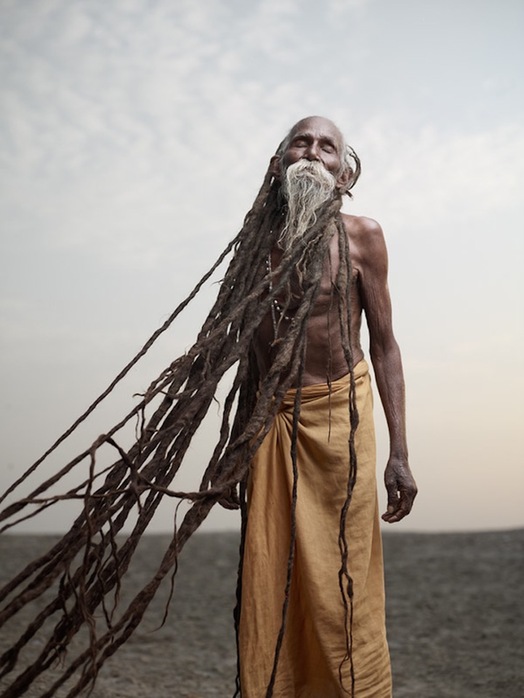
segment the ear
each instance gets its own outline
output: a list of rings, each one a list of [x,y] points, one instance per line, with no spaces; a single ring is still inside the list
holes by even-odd
[[[338,176],[336,180],[336,186],[339,191],[343,193],[347,191],[350,182],[353,176],[353,170],[349,166],[345,166],[341,173]]]
[[[279,155],[273,155],[270,161],[269,172],[276,180],[280,181],[281,177],[281,160]]]

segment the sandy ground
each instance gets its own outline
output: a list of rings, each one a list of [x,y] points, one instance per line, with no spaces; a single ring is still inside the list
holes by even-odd
[[[388,628],[395,686],[394,698],[520,698],[524,697],[524,530],[495,532],[448,534],[386,534],[384,538],[388,601]],[[182,554],[176,584],[176,595],[166,624],[159,630],[169,586],[163,588],[132,638],[107,662],[100,674],[91,698],[200,698],[233,696],[236,670],[235,644],[232,619],[238,550],[238,535],[205,533],[195,535]],[[24,562],[49,545],[51,537],[0,536],[0,583],[10,577]],[[139,549],[123,595],[124,602],[150,578],[168,541],[166,536],[149,536]],[[0,631],[0,648],[5,649],[13,642],[22,618]],[[52,676],[47,675],[24,694],[30,698],[42,695]],[[55,694],[64,697],[68,691],[62,690]]]

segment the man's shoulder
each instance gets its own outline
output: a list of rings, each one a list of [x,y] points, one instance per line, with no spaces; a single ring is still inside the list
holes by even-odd
[[[353,264],[363,277],[380,273],[387,273],[387,250],[382,228],[376,220],[368,217],[343,214],[343,220],[349,240],[350,252]]]
[[[370,244],[383,241],[383,232],[379,223],[374,219],[364,216],[359,216],[348,214],[342,214],[342,217],[346,231],[352,241],[361,241]]]

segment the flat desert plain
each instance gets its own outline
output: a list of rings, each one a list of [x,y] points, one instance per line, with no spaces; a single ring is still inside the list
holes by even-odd
[[[394,679],[394,698],[522,698],[524,694],[524,530],[490,532],[425,534],[384,533],[387,595],[388,629]],[[104,665],[91,696],[95,698],[228,698],[235,690],[236,658],[232,614],[235,601],[236,570],[238,559],[238,533],[226,533],[196,533],[181,554],[176,578],[175,593],[167,620],[160,628],[169,591],[169,582],[161,588],[132,638]],[[48,548],[55,539],[49,536],[7,535],[0,536],[0,581],[3,585],[23,564]],[[143,538],[123,587],[122,600],[123,605],[151,578],[170,539],[166,536],[152,535]],[[0,631],[0,646],[3,651],[13,643],[22,624],[32,616],[28,608]],[[54,668],[38,679],[24,695],[30,698],[43,695],[57,674]],[[6,676],[0,684],[1,693],[9,683]],[[54,695],[67,696],[66,686]]]

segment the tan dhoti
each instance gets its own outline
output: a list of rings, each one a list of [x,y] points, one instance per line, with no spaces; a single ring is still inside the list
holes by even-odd
[[[341,558],[339,546],[340,512],[345,500],[348,474],[349,409],[348,404],[349,380],[347,376],[332,383],[331,396],[326,384],[303,387],[297,448],[298,480],[295,557],[286,626],[273,696],[277,698],[335,698],[351,696],[350,664],[342,663],[342,685],[339,676],[339,669],[346,653],[346,636],[343,605],[338,580]],[[251,472],[248,491],[248,519],[244,555],[239,643],[241,698],[265,698],[272,670],[276,641],[281,626],[290,538],[290,512],[293,477],[290,453],[295,390],[288,393],[271,429],[257,453]],[[355,698],[391,698],[391,674],[385,627],[383,564],[376,489],[375,462],[375,441],[370,383],[367,364],[363,360],[355,368],[357,403],[360,420],[356,435],[358,465],[357,478],[348,515],[349,572],[353,581],[352,657],[355,679]]]

